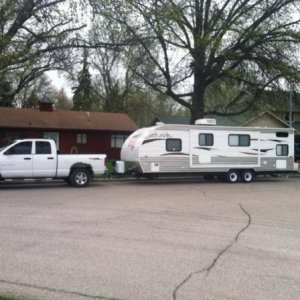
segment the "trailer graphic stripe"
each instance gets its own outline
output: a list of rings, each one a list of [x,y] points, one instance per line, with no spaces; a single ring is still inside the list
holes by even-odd
[[[267,153],[269,151],[271,151],[275,149],[276,148],[270,148],[268,149],[253,149],[253,150],[258,152]]]
[[[216,148],[202,147],[194,147],[194,149],[205,150],[209,151],[214,150],[218,150]]]
[[[166,139],[159,138],[157,139],[152,139],[144,140],[142,144],[145,144],[157,141],[161,141]]]
[[[173,153],[169,153],[161,154],[161,156],[171,156],[178,155],[185,156],[189,156],[189,154],[180,152],[171,152]]]

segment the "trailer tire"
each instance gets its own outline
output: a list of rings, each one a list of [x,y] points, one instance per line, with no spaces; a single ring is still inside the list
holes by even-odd
[[[226,175],[226,181],[230,183],[235,183],[239,181],[239,175],[238,171],[234,170],[229,170],[227,174]]]
[[[242,172],[241,177],[243,182],[246,183],[251,183],[253,180],[255,176],[255,173],[251,170],[246,170]]]
[[[70,182],[72,186],[77,187],[84,187],[88,185],[90,181],[91,177],[89,171],[85,169],[75,169],[71,172],[70,177]]]

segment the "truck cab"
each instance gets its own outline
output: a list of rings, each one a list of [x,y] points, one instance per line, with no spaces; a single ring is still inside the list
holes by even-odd
[[[44,140],[18,140],[6,147],[1,149],[0,154],[0,172],[2,178],[27,178],[50,177],[55,177],[57,168],[57,161],[56,146],[54,140]]]

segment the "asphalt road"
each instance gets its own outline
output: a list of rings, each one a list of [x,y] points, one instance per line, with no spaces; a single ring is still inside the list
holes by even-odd
[[[194,180],[173,180],[126,182],[97,182],[86,188],[78,189],[69,187],[62,183],[41,183],[31,184],[0,183],[0,295],[12,296],[18,299],[156,299],[300,299],[300,178],[262,179],[250,184],[232,184]]]

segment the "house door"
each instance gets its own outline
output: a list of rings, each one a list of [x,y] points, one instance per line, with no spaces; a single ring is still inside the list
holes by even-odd
[[[57,132],[44,132],[43,137],[46,139],[51,139],[55,141],[57,150],[59,150],[59,133]]]

